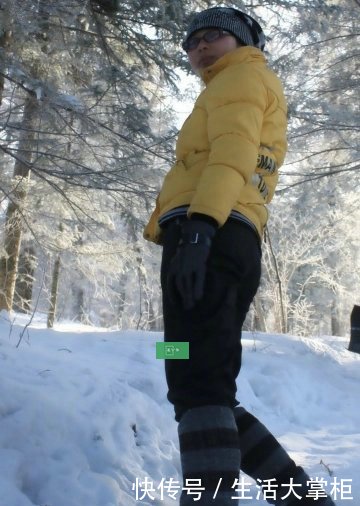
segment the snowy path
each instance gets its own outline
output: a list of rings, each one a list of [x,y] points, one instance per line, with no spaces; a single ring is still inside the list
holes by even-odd
[[[41,322],[33,324],[25,334],[20,346],[16,348],[23,326],[21,320],[11,327],[3,318],[0,322],[0,506],[87,506],[178,505],[165,492],[165,500],[160,500],[160,489],[152,493],[157,500],[136,500],[132,485],[139,479],[149,478],[156,490],[163,478],[181,485],[177,430],[172,407],[166,399],[166,388],[162,361],[155,358],[155,343],[163,338],[160,333],[111,331],[60,324],[55,331],[46,330]],[[360,356],[347,352],[347,339],[330,337],[307,339],[289,336],[244,334],[243,368],[238,379],[238,400],[265,423],[287,448],[298,463],[304,465],[312,477],[321,477],[330,483],[335,477],[339,482],[352,479],[350,496],[353,500],[336,500],[337,505],[360,503],[360,411],[358,406],[360,375]],[[254,483],[252,501],[241,501],[243,505],[266,504],[260,500],[255,500],[257,490]]]

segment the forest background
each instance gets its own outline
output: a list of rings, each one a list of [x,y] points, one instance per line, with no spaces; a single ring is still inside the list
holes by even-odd
[[[141,232],[150,214],[163,177],[172,163],[179,119],[176,111],[193,99],[201,84],[186,77],[191,72],[180,46],[187,21],[193,12],[219,3],[212,1],[185,0],[57,0],[0,0],[0,310],[46,313],[49,328],[58,319],[70,319],[112,328],[162,329],[159,271],[161,248],[143,240]],[[221,4],[241,8],[258,19],[267,35],[266,57],[283,82],[289,107],[289,149],[270,211],[271,216],[263,252],[263,281],[245,325],[247,329],[308,335],[324,334],[347,335],[352,305],[360,303],[359,108],[359,32],[360,4],[359,0],[235,0]]]

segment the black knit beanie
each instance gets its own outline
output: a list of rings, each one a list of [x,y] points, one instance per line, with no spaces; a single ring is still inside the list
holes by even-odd
[[[258,22],[250,16],[234,8],[220,7],[213,7],[196,14],[189,25],[184,42],[195,32],[207,28],[219,28],[229,32],[235,36],[242,44],[259,48],[263,51],[265,44],[265,36]]]

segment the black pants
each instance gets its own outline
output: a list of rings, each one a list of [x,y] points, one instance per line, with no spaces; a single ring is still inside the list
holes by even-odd
[[[187,409],[204,405],[215,404],[234,407],[240,403],[236,399],[236,381],[241,365],[241,329],[250,305],[259,285],[261,266],[261,251],[258,235],[248,226],[238,221],[228,220],[216,233],[209,255],[204,298],[191,310],[185,311],[179,302],[175,304],[169,300],[167,286],[167,275],[170,263],[176,251],[180,233],[180,226],[178,222],[172,222],[164,229],[161,280],[163,296],[164,342],[189,342],[189,359],[165,359],[165,370],[168,389],[167,399],[174,405],[175,421],[180,421],[181,417]]]

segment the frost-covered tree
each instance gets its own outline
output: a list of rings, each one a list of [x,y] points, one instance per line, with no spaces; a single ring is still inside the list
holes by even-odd
[[[58,315],[109,325],[152,326],[162,322],[158,274],[160,249],[141,240],[141,233],[166,170],[172,162],[176,131],[172,126],[176,119],[167,106],[169,89],[175,102],[182,100],[183,83],[177,79],[176,69],[189,70],[185,55],[178,49],[183,30],[192,11],[219,4],[215,1],[106,0],[2,1],[0,13],[0,93],[2,97],[0,155],[2,169],[0,230],[2,266],[11,258],[5,247],[10,234],[9,211],[21,201],[18,211],[20,266],[16,255],[11,277],[3,268],[3,280],[19,280],[7,293],[18,292],[17,305],[48,310],[54,264],[60,258],[57,291]],[[268,245],[264,244],[264,280],[256,303],[262,326],[305,333],[319,331],[343,332],[347,310],[358,278],[350,272],[358,262],[357,225],[356,189],[358,184],[358,66],[357,61],[359,7],[357,1],[329,0],[258,0],[222,2],[248,11],[260,20],[268,37],[266,57],[282,78],[289,103],[289,152],[281,177],[269,227],[278,273]],[[27,175],[16,175],[16,164],[21,164]],[[31,103],[36,109],[29,122],[27,110]],[[325,314],[321,328],[315,315]],[[29,305],[29,292],[34,299]]]
[[[303,301],[312,306],[313,316],[312,330],[338,334],[347,332],[347,321],[355,296],[354,289],[359,283],[358,270],[359,262],[356,230],[360,219],[358,206],[354,206],[356,190],[360,182],[359,161],[359,119],[358,25],[360,17],[360,8],[353,2],[334,1],[325,3],[319,2],[319,15],[306,18],[299,17],[297,24],[298,45],[290,55],[283,58],[291,68],[296,68],[297,72],[290,80],[288,91],[290,98],[290,151],[287,164],[284,169],[283,187],[279,197],[285,200],[287,214],[291,208],[295,231],[301,225],[313,236],[309,256],[314,249],[321,254],[321,262],[311,268],[303,268],[294,279],[293,293],[301,294]],[[349,265],[353,265],[353,275],[349,277]],[[311,284],[306,283],[309,275],[314,277]]]
[[[289,105],[289,150],[285,164],[281,170],[280,184],[272,206],[269,229],[273,250],[272,254],[269,243],[264,243],[264,269],[263,284],[256,303],[257,313],[262,315],[262,328],[305,334],[321,332],[337,334],[348,331],[348,320],[352,305],[358,300],[359,273],[358,234],[360,216],[356,196],[359,183],[359,75],[358,54],[360,9],[358,2],[332,1],[285,1],[251,2],[263,21],[271,40],[268,40],[269,60],[282,78]]]
[[[22,188],[31,176],[35,183],[32,187],[37,205],[37,217],[41,211],[42,197],[38,189],[39,184],[47,185],[50,193],[56,192],[63,205],[70,207],[81,223],[92,214],[87,208],[84,216],[84,209],[65,187],[76,186],[85,193],[94,190],[102,191],[117,204],[118,214],[133,216],[140,230],[141,215],[134,213],[140,206],[133,204],[140,199],[146,207],[147,197],[155,192],[153,171],[149,170],[155,159],[158,166],[165,160],[169,163],[168,146],[173,136],[171,132],[159,137],[151,127],[151,111],[158,106],[157,91],[162,82],[174,83],[173,69],[174,45],[179,39],[179,26],[184,12],[183,5],[172,2],[122,2],[121,7],[115,2],[79,2],[63,0],[55,4],[51,2],[3,2],[3,35],[12,30],[11,52],[2,55],[2,73],[4,85],[2,154],[10,176],[12,163],[21,163],[26,169],[26,175],[20,174]],[[11,309],[22,232],[24,228],[34,232],[24,219],[26,213],[34,218],[33,199],[27,201],[25,210],[25,191],[21,188],[21,205],[16,215],[16,228],[9,215],[13,205],[19,206],[19,176],[15,170],[13,180],[2,181],[5,215],[5,232],[2,259],[2,308]],[[29,125],[26,103],[38,108],[38,114],[32,116],[33,123]],[[15,227],[17,231],[16,247],[10,250],[7,244]],[[25,151],[21,145],[21,136],[26,137],[27,144]],[[58,230],[59,222],[49,225]],[[22,124],[15,121],[23,115]],[[71,144],[71,155],[67,150]]]

